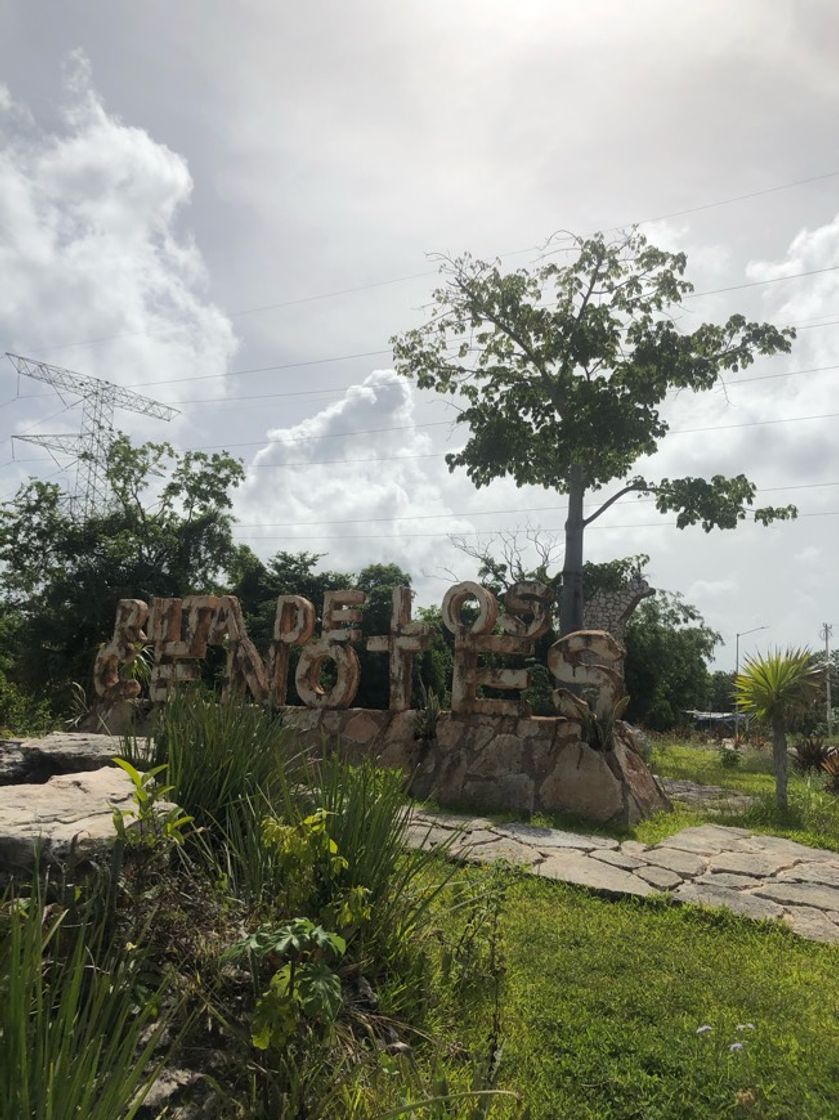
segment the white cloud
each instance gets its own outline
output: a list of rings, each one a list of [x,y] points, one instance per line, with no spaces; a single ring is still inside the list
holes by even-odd
[[[207,276],[201,253],[179,222],[191,199],[193,184],[185,159],[151,137],[145,130],[127,125],[107,110],[93,85],[87,60],[79,52],[71,56],[61,109],[61,128],[51,133],[38,128],[22,106],[14,104],[6,87],[0,88],[0,230],[0,329],[8,349],[122,384],[176,404],[185,386],[150,383],[200,373],[219,374],[227,367],[237,345],[229,319],[206,298]],[[33,416],[55,411],[55,398],[33,402],[17,420],[18,428],[32,426]],[[172,436],[172,429],[140,424],[140,435]],[[224,395],[224,382],[207,381],[207,394]],[[136,432],[137,424],[123,414],[116,421]],[[41,391],[28,385],[23,393]]]
[[[463,489],[462,480],[450,478],[432,436],[417,428],[412,387],[391,370],[378,370],[347,390],[343,398],[296,425],[270,428],[266,443],[249,464],[247,482],[236,498],[242,537],[260,554],[302,549],[328,554],[328,566],[353,568],[375,561],[396,561],[416,575],[425,567],[434,567],[451,550],[445,534],[469,531],[473,526],[468,518],[452,517],[452,494]]]

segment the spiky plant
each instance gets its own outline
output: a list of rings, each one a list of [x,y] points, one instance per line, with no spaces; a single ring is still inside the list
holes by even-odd
[[[771,727],[777,804],[782,811],[786,811],[788,806],[787,788],[788,780],[787,725],[792,717],[810,704],[817,694],[820,671],[813,661],[810,651],[805,648],[789,648],[784,651],[777,649],[764,655],[746,659],[744,670],[737,677],[735,688],[740,709],[763,720]]]

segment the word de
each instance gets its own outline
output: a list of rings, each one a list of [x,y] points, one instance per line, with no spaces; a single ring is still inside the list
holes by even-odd
[[[358,691],[362,669],[354,646],[362,643],[360,624],[366,596],[362,591],[349,589],[325,592],[319,633],[316,637],[317,614],[311,601],[299,595],[282,595],[277,599],[271,644],[264,660],[248,636],[240,604],[234,596],[193,595],[182,598],[155,598],[150,605],[138,599],[119,600],[112,639],[99,649],[93,671],[96,694],[105,701],[137,698],[142,690],[138,681],[124,678],[121,672],[149,645],[153,654],[148,699],[162,703],[176,687],[198,680],[209,645],[226,648],[223,696],[248,693],[257,703],[286,704],[292,647],[301,647],[293,678],[303,705],[324,709],[350,707]],[[504,595],[502,614],[495,594],[471,580],[449,588],[441,606],[442,621],[454,637],[452,711],[456,714],[520,715],[520,694],[530,686],[530,669],[483,665],[481,657],[515,656],[533,658],[536,640],[549,630],[552,593],[546,585],[533,581],[516,583]],[[552,695],[559,714],[581,724],[592,712],[601,719],[614,710],[623,693],[622,677],[614,668],[625,654],[620,644],[604,631],[580,631],[557,640],[548,650],[547,665],[558,686]],[[389,657],[389,708],[397,712],[410,709],[413,657],[430,647],[431,626],[411,619],[412,592],[407,587],[394,588],[389,633],[366,638],[366,651]],[[332,662],[334,683],[325,689],[321,682],[323,666]],[[489,698],[479,695],[482,688],[517,694],[514,698]]]

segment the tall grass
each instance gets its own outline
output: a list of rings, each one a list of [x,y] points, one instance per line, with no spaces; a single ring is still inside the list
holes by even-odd
[[[167,764],[166,784],[171,787],[171,798],[201,826],[219,828],[224,833],[241,825],[242,805],[275,801],[282,796],[294,758],[291,736],[282,728],[281,717],[254,706],[240,703],[220,703],[197,692],[180,694],[166,705],[160,724],[154,733],[151,760],[156,764]]]
[[[38,895],[29,899],[7,898],[0,906],[0,1120],[132,1120],[160,1069],[152,1056],[166,1025],[165,1019],[153,1024],[161,993],[139,994],[131,957],[103,945],[102,926],[88,914],[71,926],[66,909],[53,914]]]
[[[368,761],[351,767],[333,753],[310,766],[303,805],[289,805],[292,812],[306,812],[311,807],[327,810],[329,835],[348,864],[338,875],[337,888],[346,890],[362,886],[367,892],[371,915],[364,932],[366,944],[386,957],[416,935],[428,917],[429,907],[454,873],[454,867],[439,860],[440,849],[406,853],[406,837],[411,811],[406,799],[404,778],[400,772],[380,769]],[[437,863],[434,886],[430,888],[427,870],[431,863]]]

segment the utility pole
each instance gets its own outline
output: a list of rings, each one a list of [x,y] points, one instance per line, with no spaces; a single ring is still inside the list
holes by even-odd
[[[830,639],[832,635],[832,625],[824,622],[819,633],[825,644],[826,672],[826,720],[828,737],[832,737],[832,709],[831,686]]]
[[[70,433],[15,436],[11,438],[39,445],[51,451],[74,456],[77,462],[76,485],[70,496],[71,510],[85,521],[104,508],[106,500],[105,475],[107,455],[114,438],[114,412],[116,407],[170,422],[179,410],[106,381],[6,352],[19,376],[25,376],[51,385],[62,399],[62,391],[81,397],[83,404],[81,429],[78,435]]]
[[[743,632],[736,632],[735,674],[735,747],[739,744],[740,733],[739,720],[739,697],[736,690],[737,686],[737,679],[739,675],[739,658],[740,638],[749,634],[768,629],[767,625],[762,625]]]

